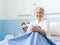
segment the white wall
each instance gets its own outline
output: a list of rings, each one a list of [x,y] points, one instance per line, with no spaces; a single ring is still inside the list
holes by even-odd
[[[3,0],[0,0],[0,19],[2,19],[4,17],[3,12],[4,11],[3,8],[4,10],[3,4]]]
[[[29,14],[33,11],[31,11],[32,9],[33,4],[32,6],[32,0],[0,0],[1,5],[0,3],[1,7],[0,5],[0,17],[2,18],[3,16],[4,20],[6,17],[6,19],[11,18],[15,18],[13,19],[17,18],[21,18],[17,16],[19,15],[23,15],[26,14],[24,15]]]
[[[22,17],[18,16],[19,15],[31,15],[33,11],[32,12],[33,8],[36,8],[34,7],[36,6],[40,6],[45,8],[45,13],[57,13],[55,12],[60,13],[60,0],[0,0],[0,19],[17,19]],[[35,5],[35,6],[34,6],[34,5]]]
[[[38,6],[43,7],[45,9],[45,13],[57,13],[55,12],[59,13],[58,12],[60,13],[60,0],[34,0],[35,7]]]

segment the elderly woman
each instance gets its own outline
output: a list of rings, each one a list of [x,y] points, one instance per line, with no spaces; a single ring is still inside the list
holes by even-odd
[[[33,32],[39,32],[44,35],[46,35],[46,31],[48,30],[48,23],[45,19],[44,21],[43,15],[44,17],[44,9],[39,7],[38,6],[35,10],[35,15],[33,16],[36,16],[36,20],[31,23],[28,29],[28,31]],[[39,29],[39,27],[40,27],[40,28]]]
[[[50,39],[55,43],[56,43],[51,37],[49,31],[48,33],[49,28],[49,24],[47,20],[44,19],[44,9],[39,7],[38,6],[35,10],[34,14],[36,15],[34,15],[36,18],[37,19],[31,22],[29,28],[28,26],[27,32],[38,32],[42,34],[44,36]],[[54,45],[56,44],[52,44],[50,45]],[[47,44],[46,43],[46,45],[47,45]]]

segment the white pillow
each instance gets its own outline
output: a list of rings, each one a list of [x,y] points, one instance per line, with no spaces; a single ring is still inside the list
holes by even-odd
[[[50,24],[49,28],[50,26],[49,30],[52,36],[53,35],[59,35],[60,37],[60,22],[50,22],[49,26]]]
[[[10,39],[13,39],[14,37],[14,35],[10,34],[8,34],[6,35],[4,40],[6,41]]]

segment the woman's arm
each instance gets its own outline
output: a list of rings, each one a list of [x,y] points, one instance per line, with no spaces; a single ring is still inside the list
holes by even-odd
[[[39,32],[45,36],[46,36],[46,31],[43,29],[39,29],[38,27],[38,32]]]
[[[46,35],[46,34],[45,30],[38,28],[37,27],[32,25],[32,26],[29,31],[34,32],[40,32],[41,34]]]
[[[28,31],[33,32],[39,32],[44,35],[48,34],[47,33],[47,32],[49,25],[47,24],[49,24],[46,20],[44,24],[43,23],[43,28],[41,29],[37,27],[32,24],[31,23],[28,29]]]

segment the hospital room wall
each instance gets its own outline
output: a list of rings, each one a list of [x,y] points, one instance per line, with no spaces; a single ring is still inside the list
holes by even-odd
[[[1,19],[4,17],[3,14],[3,0],[0,0],[0,41],[2,37],[1,38],[2,34],[2,23]]]
[[[0,41],[2,37],[1,38],[2,32],[1,24],[2,24],[0,20]]]
[[[17,15],[23,15],[30,14],[31,11],[33,6],[32,4],[32,0],[0,0],[1,5],[0,3],[1,7],[0,5],[0,16],[1,14],[0,19],[15,19],[18,18],[16,19],[21,18]],[[29,4],[29,5],[28,6],[28,4]]]

